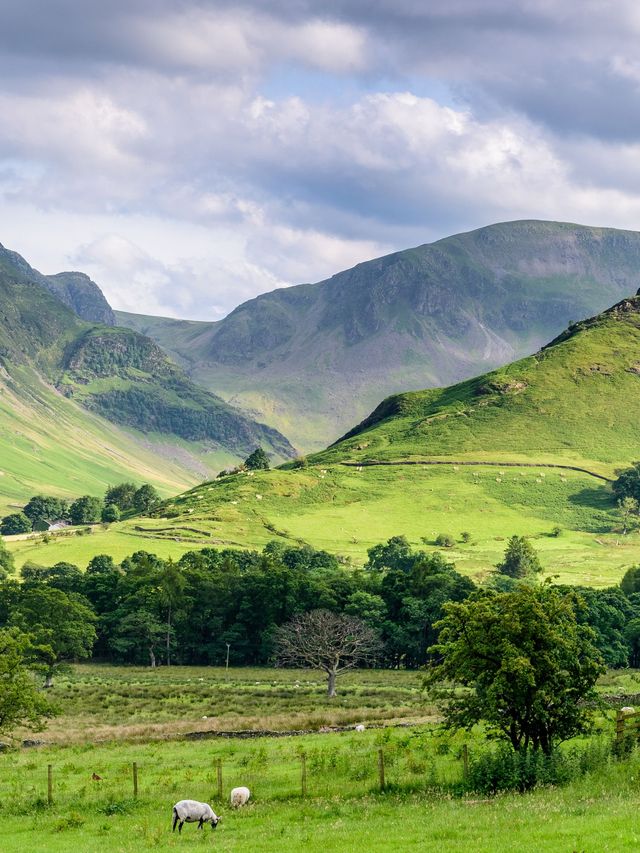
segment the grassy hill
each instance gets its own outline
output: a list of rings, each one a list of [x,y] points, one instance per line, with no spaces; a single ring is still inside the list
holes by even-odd
[[[172,555],[205,545],[262,546],[272,538],[324,548],[362,565],[369,547],[394,535],[405,534],[414,546],[432,549],[440,532],[453,537],[454,545],[446,551],[462,571],[481,578],[501,557],[508,537],[514,534],[531,536],[547,571],[568,582],[604,585],[618,582],[627,567],[640,561],[640,534],[622,536],[609,481],[617,468],[637,459],[640,431],[640,297],[633,297],[571,328],[533,356],[450,388],[403,394],[387,399],[358,427],[329,449],[308,459],[307,467],[241,474],[203,484],[165,503],[152,517],[114,525],[100,541],[100,548],[120,556],[137,547]],[[61,541],[47,547],[47,554],[84,564],[91,555],[88,545]],[[36,543],[14,544],[19,561],[40,558],[43,548]]]
[[[181,362],[196,381],[284,432],[296,445],[308,451],[326,446],[369,412],[381,398],[394,392],[450,385],[528,354],[559,333],[568,323],[594,313],[636,290],[640,277],[640,233],[551,222],[523,221],[494,225],[357,265],[318,284],[306,284],[268,293],[241,305],[221,322],[209,323],[154,318],[116,312],[118,323],[149,335]]]
[[[130,330],[86,322],[41,282],[45,277],[33,270],[21,257],[0,247],[0,508],[22,501],[37,490],[68,495],[103,492],[106,485],[123,479],[150,480],[165,493],[184,488],[251,452],[260,443],[279,460],[293,455],[293,447],[275,430],[251,420],[211,393],[196,386],[150,339]]]

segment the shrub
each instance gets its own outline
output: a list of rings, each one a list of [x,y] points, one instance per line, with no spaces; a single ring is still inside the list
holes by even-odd
[[[441,547],[453,547],[455,544],[455,540],[451,535],[441,533],[437,535],[434,541],[436,546]]]
[[[461,533],[461,540],[463,543],[467,543],[471,541],[471,536],[470,532],[466,531],[465,531]]]

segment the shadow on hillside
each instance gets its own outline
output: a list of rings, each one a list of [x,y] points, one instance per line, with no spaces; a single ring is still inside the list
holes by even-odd
[[[611,528],[615,521],[615,507],[610,490],[605,486],[585,488],[568,496],[568,502],[576,506],[591,510],[594,514],[591,518],[587,518],[581,527],[585,532],[600,533],[611,532]]]

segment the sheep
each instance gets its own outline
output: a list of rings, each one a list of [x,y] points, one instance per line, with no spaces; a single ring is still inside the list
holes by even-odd
[[[363,724],[359,724],[355,726],[355,731],[359,732],[363,732],[365,731],[365,727]]]
[[[250,797],[250,790],[246,787],[242,786],[232,789],[230,796],[230,802],[232,807],[240,807],[246,804]]]
[[[626,706],[621,708],[621,712],[624,713],[635,713],[635,709],[630,706]]]
[[[182,800],[173,805],[173,824],[172,831],[175,831],[177,824],[179,833],[181,833],[184,822],[198,822],[198,829],[202,829],[204,823],[207,822],[211,824],[212,829],[215,829],[221,818],[216,815],[209,804],[204,803],[192,800]]]

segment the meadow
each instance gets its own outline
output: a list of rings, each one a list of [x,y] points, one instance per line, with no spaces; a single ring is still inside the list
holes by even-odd
[[[19,748],[0,753],[0,809],[3,853],[60,853],[75,849],[85,853],[140,850],[217,849],[225,851],[379,851],[424,849],[434,844],[442,851],[583,851],[587,853],[636,850],[640,839],[637,817],[640,759],[637,751],[621,763],[609,759],[598,771],[560,788],[543,787],[525,795],[460,796],[455,793],[463,774],[462,745],[468,743],[471,757],[486,745],[480,732],[447,736],[427,717],[433,713],[418,690],[418,673],[358,671],[342,679],[337,704],[324,699],[319,673],[295,671],[177,668],[154,673],[138,668],[80,666],[58,680],[54,690],[64,712],[46,732],[35,736],[48,743],[36,748]],[[204,710],[216,715],[212,728],[241,727],[280,720],[274,728],[295,727],[301,713],[315,715],[309,726],[346,719],[367,721],[366,732],[348,731],[253,739],[184,739],[183,721],[206,727],[199,713]],[[215,832],[186,825],[181,836],[170,832],[171,805],[185,796],[209,801],[223,820]],[[252,789],[252,804],[234,813],[227,805],[228,790],[239,783]],[[135,714],[150,726],[162,719],[175,726],[140,737],[128,725]],[[603,718],[590,743],[607,745],[612,735],[611,720]],[[635,685],[636,673],[607,676],[606,688]],[[52,765],[52,804],[47,804],[47,765]],[[379,753],[385,758],[385,789],[380,790]],[[388,712],[412,725],[375,727],[391,721]],[[138,767],[138,794],[134,798],[132,764]],[[93,715],[94,729],[78,727],[78,722]],[[218,765],[222,775],[222,799],[218,792]],[[303,754],[307,789],[302,789]],[[225,697],[225,686],[232,686],[233,697]]]
[[[203,547],[261,548],[272,539],[296,546],[306,543],[337,554],[355,566],[366,563],[368,548],[395,535],[405,535],[414,548],[436,551],[435,540],[440,533],[450,536],[455,544],[443,551],[462,573],[482,580],[501,558],[510,535],[530,536],[546,572],[566,583],[602,586],[617,584],[629,566],[640,562],[640,537],[636,532],[623,537],[609,484],[585,473],[552,468],[469,466],[388,466],[355,468],[337,464],[326,467],[314,466],[298,470],[277,470],[244,474],[204,483],[164,503],[152,518],[138,518],[105,527],[96,526],[90,536],[69,535],[6,541],[19,566],[28,560],[47,565],[66,560],[83,568],[96,553],[106,553],[119,560],[138,549],[176,558],[186,551]]]

